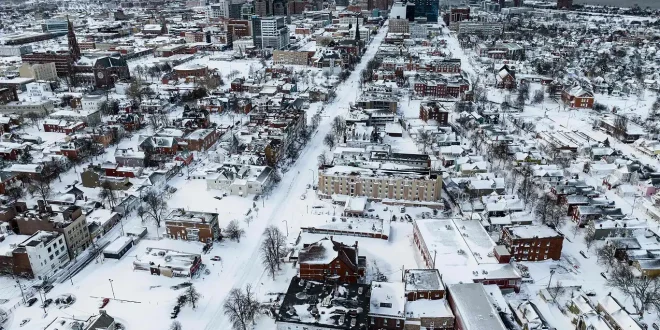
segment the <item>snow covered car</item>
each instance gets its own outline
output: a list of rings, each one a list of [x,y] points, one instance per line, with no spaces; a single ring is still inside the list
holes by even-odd
[[[210,259],[213,261],[221,261],[221,257],[219,256],[214,256]]]

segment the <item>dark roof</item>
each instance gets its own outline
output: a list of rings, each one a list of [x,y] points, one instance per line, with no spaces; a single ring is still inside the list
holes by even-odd
[[[276,321],[283,322],[315,325],[330,329],[362,330],[367,329],[370,298],[370,285],[364,284],[349,284],[335,285],[306,280],[293,277],[278,313]],[[311,315],[299,315],[300,309],[296,310],[295,306],[308,306],[306,313]],[[309,322],[300,321],[302,319],[311,319],[315,321]],[[318,316],[318,321],[313,319]]]
[[[98,317],[89,327],[89,329],[107,329],[115,322],[113,317],[110,316],[105,313],[101,313]]]

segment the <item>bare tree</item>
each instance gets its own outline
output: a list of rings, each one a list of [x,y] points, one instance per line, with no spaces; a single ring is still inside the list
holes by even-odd
[[[196,309],[197,304],[200,298],[201,298],[201,294],[197,291],[193,285],[190,285],[186,290],[184,293],[185,294],[187,303],[190,303],[193,309]]]
[[[540,198],[538,203],[536,206],[535,210],[534,210],[538,220],[543,224],[546,224],[552,209],[556,203],[551,197],[548,193],[544,193],[542,197]]]
[[[230,291],[226,300],[223,305],[224,314],[229,317],[229,318],[232,323],[232,328],[235,330],[247,330],[253,322],[259,311],[260,305],[256,299],[252,288],[249,284],[244,291],[239,288],[235,288]]]
[[[628,118],[624,116],[620,115],[616,117],[614,121],[614,128],[616,132],[617,136],[621,137],[622,136],[627,132]]]
[[[5,194],[9,199],[12,203],[14,203],[18,200],[22,198],[24,195],[24,191],[21,187],[15,186],[11,186],[13,187],[9,187],[6,191]]]
[[[335,135],[331,132],[329,132],[324,138],[323,143],[331,149],[333,149],[335,145]]]
[[[432,145],[433,141],[433,136],[427,131],[423,129],[419,129],[417,137],[419,143],[422,145],[424,155],[426,152],[428,147]]]
[[[595,232],[592,230],[587,230],[587,231],[584,237],[585,244],[587,248],[587,250],[588,252],[595,242],[596,241]],[[574,227],[579,228],[578,224]]]
[[[144,223],[145,219],[146,211],[143,205],[139,205],[137,209],[137,215],[141,218],[141,222]]]
[[[318,161],[318,165],[319,167],[323,166],[327,163],[327,159],[324,151],[317,157]]]
[[[230,221],[225,230],[226,235],[229,239],[234,240],[238,242],[240,242],[241,237],[245,235],[245,230],[241,228],[240,227],[238,220],[235,220],[235,219]]]
[[[565,224],[567,215],[567,209],[566,205],[558,205],[554,204],[551,208],[547,218],[547,225],[554,228],[558,228]]]
[[[264,239],[261,245],[262,258],[262,262],[273,279],[274,279],[276,272],[281,269],[281,264],[286,252],[286,238],[276,226],[268,226],[264,232]]]
[[[314,129],[318,127],[321,121],[321,115],[318,113],[317,113],[313,115],[311,120],[312,128],[314,128]]]
[[[534,94],[532,100],[533,103],[536,104],[542,103],[544,101],[545,97],[543,90],[536,90]]]
[[[636,276],[627,264],[617,264],[610,273],[606,285],[619,290],[625,294],[631,300],[636,311],[639,315],[643,315],[649,309],[660,306],[660,279],[649,276]]]
[[[52,191],[51,184],[50,185],[51,180],[43,174],[39,174],[36,178],[31,179],[27,188],[28,192],[33,196],[39,197],[43,202],[46,206],[47,201],[50,196]]]
[[[100,199],[108,202],[108,206],[111,208],[115,206],[117,201],[117,197],[114,191],[114,187],[108,181],[104,181],[101,185],[101,192],[99,193],[99,197]]]
[[[335,136],[339,138],[342,138],[346,132],[347,126],[346,122],[343,117],[339,116],[336,116],[333,120],[332,126],[332,130]]]
[[[550,296],[555,304],[557,298],[562,296],[566,291],[566,290],[562,285],[560,281],[556,281],[554,286],[547,288],[547,290]]]
[[[133,79],[129,85],[129,86],[126,91],[127,96],[139,105],[140,103],[141,105],[142,100],[145,95],[145,91],[142,86],[142,83],[140,79]]]
[[[172,322],[169,328],[169,330],[182,330],[182,326],[180,322],[175,320],[175,321]]]
[[[617,241],[608,241],[608,243],[597,249],[596,252],[598,262],[602,264],[607,265],[608,269],[613,266],[617,263],[616,254],[617,250],[620,245]]]
[[[155,223],[158,228],[160,228],[163,220],[167,215],[167,202],[162,199],[162,196],[159,196],[154,190],[150,190],[143,196],[144,209],[146,217],[152,219]]]

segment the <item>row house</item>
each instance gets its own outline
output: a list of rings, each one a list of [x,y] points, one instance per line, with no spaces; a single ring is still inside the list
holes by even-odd
[[[409,63],[409,69],[417,71],[433,72],[438,73],[461,73],[461,60],[456,58],[457,59],[436,59],[429,61],[416,61]]]
[[[126,114],[115,115],[110,117],[110,119],[106,122],[110,125],[121,125],[125,131],[132,132],[141,129],[145,124],[144,117],[142,114],[134,113],[124,113]]]
[[[187,151],[205,151],[211,148],[215,144],[222,134],[214,128],[209,128],[207,129],[199,129],[192,132],[187,136],[185,138],[185,143],[187,143]]]
[[[20,155],[25,152],[29,152],[30,149],[29,144],[25,143],[7,142],[0,142],[0,158],[4,160],[15,161],[19,159]]]
[[[81,130],[86,127],[85,123],[81,121],[71,121],[56,119],[45,119],[43,123],[43,127],[45,132],[53,132],[69,134]]]
[[[444,98],[459,98],[463,94],[469,90],[470,86],[468,82],[462,78],[455,77],[451,80],[438,77],[435,79],[422,79],[416,80],[413,87],[415,94],[422,96],[426,96]]]

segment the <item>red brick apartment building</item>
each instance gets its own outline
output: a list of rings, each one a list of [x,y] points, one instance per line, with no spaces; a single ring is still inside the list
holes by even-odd
[[[461,94],[469,90],[469,83],[461,79],[455,82],[450,82],[440,79],[436,80],[428,79],[430,80],[420,79],[414,83],[414,90],[417,95],[426,96],[445,98],[448,97],[459,98]]]
[[[332,237],[323,239],[315,243],[307,245],[300,251],[298,259],[299,269],[299,277],[303,279],[323,282],[327,280],[334,280],[340,283],[357,283],[365,276],[366,262],[366,258],[358,256],[358,245],[357,240],[354,246],[350,246],[337,242],[333,241]]]
[[[213,213],[190,211],[186,211],[182,209],[176,209],[170,213],[165,221],[166,230],[169,237],[174,239],[178,239],[208,243],[220,238],[221,232],[218,223],[218,213]]]
[[[518,261],[541,261],[549,259],[560,260],[564,236],[553,229],[544,225],[527,225],[525,226],[515,226],[503,227],[501,235],[501,240],[507,248],[514,259]]]
[[[191,133],[186,137],[187,147],[188,151],[206,151],[215,144],[221,135],[218,130],[212,128],[210,129],[200,129],[196,130]]]
[[[419,118],[427,122],[429,119],[437,121],[441,125],[447,125],[449,112],[443,105],[436,102],[431,101],[429,102],[422,102],[420,106],[420,113]]]

